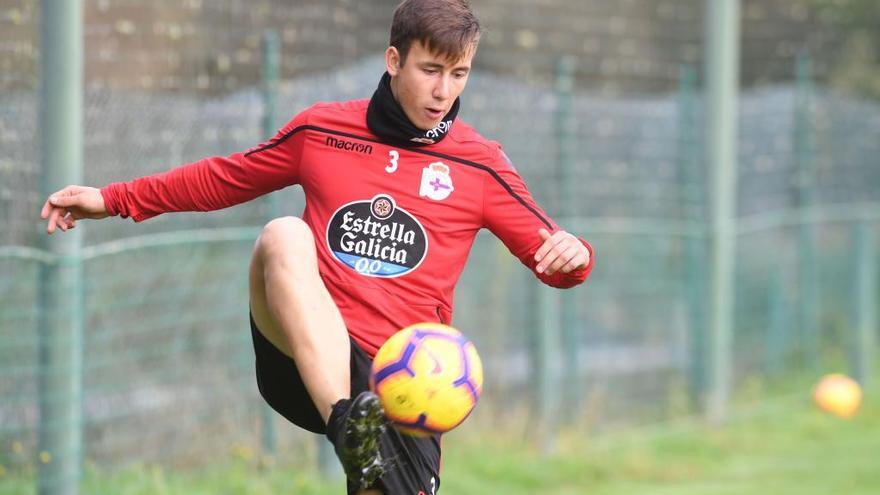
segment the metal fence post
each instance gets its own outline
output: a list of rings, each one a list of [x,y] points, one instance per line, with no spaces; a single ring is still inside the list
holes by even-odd
[[[567,219],[577,216],[575,156],[576,137],[575,132],[573,101],[575,58],[571,56],[563,56],[557,64],[555,97],[556,97],[555,121],[558,155],[560,203],[559,211],[562,228],[566,228]],[[561,327],[564,370],[563,374],[568,383],[565,389],[565,410],[571,412],[576,411],[583,398],[583,381],[579,368],[578,355],[583,328],[578,324],[577,299],[580,291],[566,291],[559,295],[561,306]]]
[[[556,97],[555,122],[558,150],[559,184],[561,192],[559,210],[562,216],[573,216],[576,212],[576,200],[574,162],[576,138],[574,134],[573,117],[573,96],[575,59],[569,55],[560,59],[557,64],[555,96]]]
[[[812,64],[808,53],[803,51],[798,58],[796,72],[797,87],[795,106],[795,120],[793,142],[795,158],[798,172],[797,202],[801,212],[802,221],[799,227],[799,293],[798,304],[799,326],[801,332],[804,357],[808,369],[817,370],[819,362],[819,339],[820,299],[815,250],[816,242],[816,227],[809,219],[809,211],[813,204],[815,176],[814,144],[812,125],[811,97],[812,89]]]
[[[707,328],[704,309],[705,287],[705,237],[702,230],[700,236],[683,238],[684,247],[683,252],[684,294],[688,323],[688,338],[690,361],[689,372],[689,393],[692,407],[699,408],[706,394],[706,365],[707,353],[705,333]],[[700,141],[696,114],[696,71],[693,65],[685,64],[680,67],[678,109],[679,113],[678,164],[679,185],[682,189],[682,219],[704,223],[705,219],[703,208],[704,197],[702,187],[703,182],[697,168],[703,166],[699,156]]]
[[[867,220],[863,220],[855,225],[855,254],[853,258],[855,287],[855,312],[854,325],[856,334],[855,345],[855,376],[857,380],[864,388],[868,388],[872,385],[871,381],[874,370],[874,356],[876,351],[878,326],[878,314],[877,307],[878,287],[877,244],[873,224]]]
[[[39,401],[40,410],[38,491],[40,495],[76,495],[79,491],[82,461],[83,332],[85,315],[81,256],[81,226],[73,231],[42,237],[43,248],[54,256],[57,262],[42,265],[40,274],[39,327],[40,384]],[[42,173],[42,191],[45,196],[67,185],[82,183],[83,123],[83,50],[82,3],[78,0],[44,0],[41,4],[40,34],[41,44],[41,62],[39,132]]]
[[[263,101],[263,112],[261,124],[263,139],[268,139],[273,136],[276,131],[276,111],[279,75],[280,53],[280,43],[278,33],[273,30],[266,30],[263,34],[263,89],[262,93]],[[277,435],[275,427],[276,414],[265,401],[262,405],[262,433],[261,438],[263,454],[272,457],[277,456]],[[268,216],[270,220],[280,216],[280,198],[277,192],[271,194],[267,197],[268,207]]]
[[[560,398],[559,394],[560,386],[560,373],[561,369],[559,359],[562,352],[561,346],[560,309],[560,295],[558,289],[547,286],[541,285],[537,287],[538,295],[539,320],[537,342],[537,356],[538,360],[536,364],[537,386],[537,409],[540,425],[537,429],[541,443],[540,447],[546,454],[555,451],[557,418],[559,414]]]
[[[711,388],[707,405],[708,419],[716,425],[726,420],[731,384],[731,357],[733,314],[735,290],[736,223],[737,159],[737,112],[740,4],[739,0],[707,0],[706,35],[707,52],[705,65],[707,118],[706,122],[707,162],[712,171],[711,189],[712,205],[712,233],[710,305],[711,311]]]

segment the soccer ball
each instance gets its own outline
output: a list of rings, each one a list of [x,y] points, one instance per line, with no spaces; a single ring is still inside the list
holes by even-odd
[[[840,374],[830,374],[822,378],[817,384],[814,389],[813,397],[816,404],[822,410],[842,418],[848,419],[853,417],[859,409],[862,401],[862,390],[858,383],[847,376]]]
[[[474,345],[457,330],[446,325],[435,323],[419,323],[402,329],[385,342],[374,357],[370,377],[370,387],[378,396],[388,418],[400,432],[414,436],[426,436],[447,432],[464,421],[476,405],[482,389],[483,375],[481,362]]]

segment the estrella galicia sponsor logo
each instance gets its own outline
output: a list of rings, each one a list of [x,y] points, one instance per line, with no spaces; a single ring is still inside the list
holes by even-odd
[[[326,136],[325,145],[329,147],[366,154],[372,154],[373,146],[367,144],[354,142],[330,136]]]
[[[396,277],[411,272],[421,264],[427,252],[428,242],[424,229],[417,219],[405,210],[398,207],[390,195],[380,194],[369,200],[351,202],[337,209],[327,226],[327,240],[329,249],[338,260],[350,268],[363,275],[377,277]]]

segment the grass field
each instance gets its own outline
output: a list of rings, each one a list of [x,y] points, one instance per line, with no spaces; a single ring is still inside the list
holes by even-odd
[[[588,436],[581,434],[560,435],[556,454],[542,455],[524,442],[499,435],[488,436],[476,425],[467,425],[445,438],[442,495],[502,494],[681,495],[724,495],[745,494],[804,495],[819,494],[880,495],[880,401],[871,397],[855,420],[840,420],[816,411],[804,397],[771,402],[738,414],[723,428],[710,428],[694,420]],[[162,495],[235,494],[264,495],[286,493],[306,495],[342,495],[342,481],[326,482],[293,466],[258,468],[253,460],[231,459],[217,466],[193,472],[171,471],[156,467],[136,466],[110,474],[89,470],[82,494]],[[7,475],[0,477],[0,494],[21,495],[35,493],[33,482]]]

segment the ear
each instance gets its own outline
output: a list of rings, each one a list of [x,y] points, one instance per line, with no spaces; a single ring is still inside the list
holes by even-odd
[[[386,49],[385,55],[386,69],[388,73],[392,76],[396,76],[400,69],[400,55],[396,47],[390,46]]]

